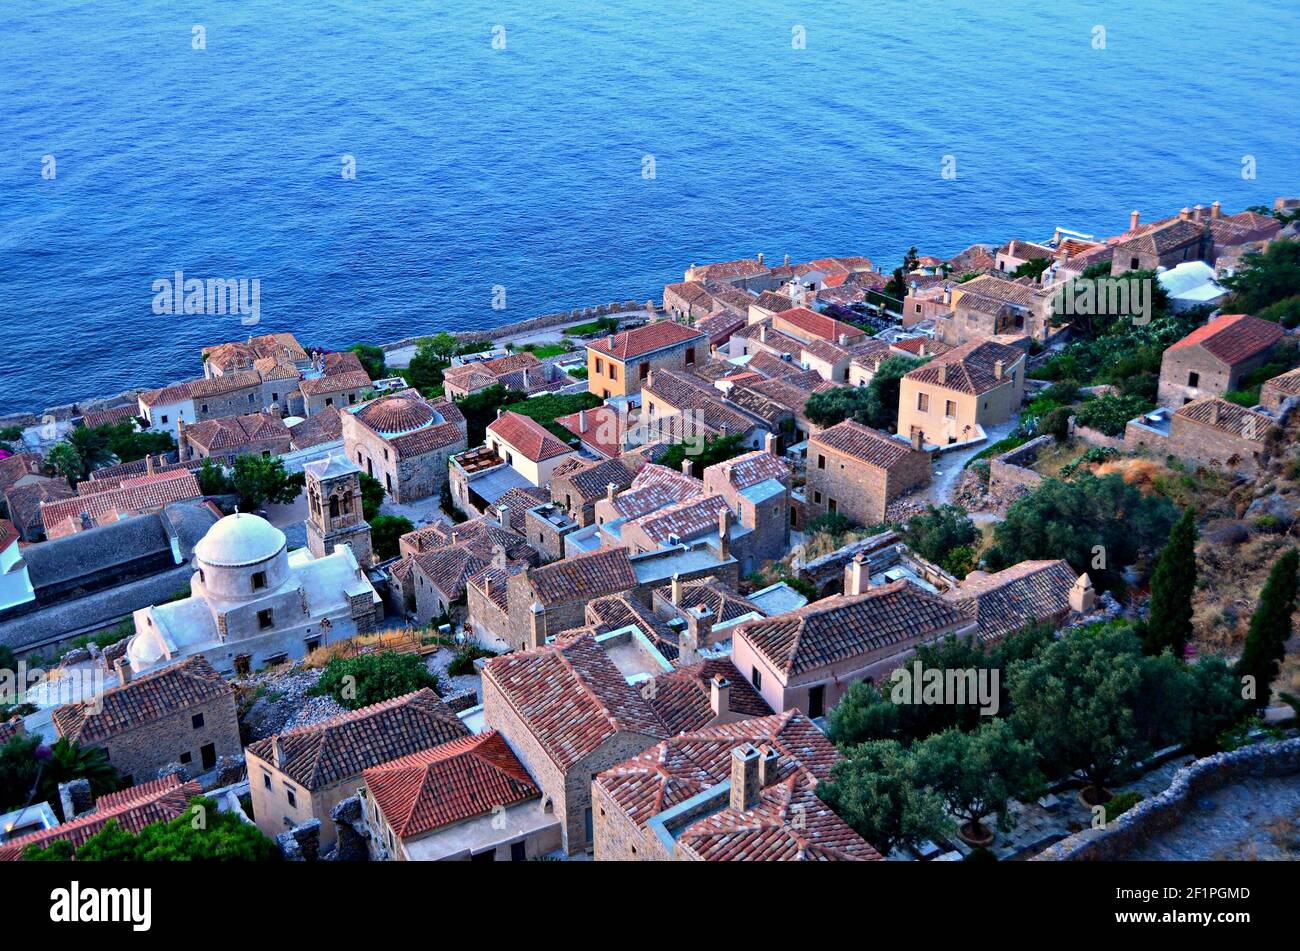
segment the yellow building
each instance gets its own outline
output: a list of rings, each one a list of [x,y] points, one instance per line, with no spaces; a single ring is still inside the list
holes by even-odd
[[[679,322],[661,320],[587,344],[588,391],[602,398],[637,394],[652,369],[689,370],[708,360],[710,351],[708,336]]]
[[[1005,422],[1018,410],[1023,397],[1025,366],[1024,350],[987,340],[973,340],[906,374],[901,380],[897,432],[910,438],[918,433],[925,444],[942,447],[983,438],[987,427]]]

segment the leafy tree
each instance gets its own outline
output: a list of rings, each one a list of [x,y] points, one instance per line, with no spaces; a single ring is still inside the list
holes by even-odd
[[[46,464],[52,468],[54,472],[66,478],[70,486],[75,485],[78,480],[82,478],[86,469],[80,453],[74,444],[64,441],[60,441],[51,447],[45,457]]]
[[[368,376],[373,380],[381,379],[388,375],[385,352],[382,347],[371,344],[356,344],[350,348],[351,353],[356,354]]]
[[[508,409],[537,421],[566,443],[574,438],[574,433],[554,421],[559,417],[600,406],[603,401],[593,393],[585,392],[570,394],[549,393],[511,403]]]
[[[98,795],[116,790],[120,785],[119,777],[103,750],[97,747],[86,747],[62,737],[47,747],[38,735],[23,734],[12,738],[0,748],[0,811],[10,811],[33,801],[50,801],[58,804],[58,785],[79,778],[88,779],[93,792]]]
[[[865,418],[871,401],[866,387],[840,386],[813,393],[805,404],[804,415],[812,422],[820,426],[830,426],[849,418],[857,419],[860,413]]]
[[[206,495],[222,495],[234,492],[233,486],[222,465],[211,457],[207,457],[195,474],[201,491]]]
[[[168,452],[176,448],[176,441],[169,433],[138,429],[135,419],[98,427],[93,431],[103,436],[108,453],[119,462],[130,462],[150,456]]]
[[[330,659],[317,683],[309,692],[314,695],[331,696],[345,708],[353,710],[407,694],[426,687],[437,690],[438,680],[427,668],[424,659],[416,654],[399,654],[394,651]]]
[[[744,433],[734,433],[715,437],[705,437],[701,452],[691,455],[694,473],[699,477],[705,468],[747,452],[749,448],[743,443]],[[678,469],[686,458],[689,447],[687,443],[673,443],[658,461],[662,465],[668,468]]]
[[[1009,800],[1027,798],[1042,782],[1036,764],[1037,755],[1031,743],[1017,738],[1006,720],[987,720],[971,733],[953,728],[923,740],[914,748],[919,779],[942,796],[951,814],[966,821],[964,828],[970,839],[982,839],[986,835],[982,819],[996,813],[998,829],[1005,832],[1013,826],[1007,807]]]
[[[1052,262],[1052,258],[1048,257],[1034,259],[1024,262],[1016,268],[1012,275],[1013,278],[1028,277],[1037,280]]]
[[[1119,436],[1124,433],[1128,421],[1150,410],[1153,406],[1149,401],[1137,396],[1106,394],[1084,402],[1075,413],[1077,423],[1099,431],[1109,436]]]
[[[487,426],[496,418],[498,409],[525,400],[526,396],[516,391],[508,390],[500,384],[496,384],[457,400],[456,404],[466,419],[468,445],[475,446],[483,442]]]
[[[379,515],[382,504],[386,496],[386,492],[381,481],[363,471],[360,475],[360,487],[364,519],[372,524]]]
[[[873,682],[863,680],[852,683],[836,705],[831,708],[827,717],[827,734],[837,745],[849,746],[869,740],[898,738],[900,731],[900,706],[887,699]]]
[[[807,527],[808,533],[812,535],[825,534],[838,538],[842,536],[853,528],[854,524],[848,517],[838,512],[826,512],[810,521]]]
[[[1250,704],[1241,697],[1241,682],[1221,657],[1208,656],[1202,658],[1190,668],[1189,697],[1190,717],[1186,742],[1195,755],[1202,757],[1218,751],[1220,736],[1241,722],[1250,713]]]
[[[1194,510],[1189,506],[1172,530],[1169,540],[1158,556],[1151,577],[1150,614],[1141,629],[1146,653],[1155,655],[1168,648],[1175,657],[1182,657],[1192,633],[1192,601],[1197,579],[1195,548],[1197,536]]]
[[[1252,677],[1255,692],[1253,703],[1261,711],[1269,705],[1271,687],[1285,653],[1285,644],[1291,634],[1291,619],[1296,607],[1297,587],[1297,571],[1300,566],[1300,550],[1291,547],[1278,559],[1270,571],[1251,619],[1243,651],[1237,665],[1237,674],[1242,677]]]
[[[399,540],[402,535],[414,530],[414,525],[408,517],[384,514],[370,520],[372,544],[376,556],[381,560],[394,557],[399,553]]]
[[[64,439],[76,449],[82,465],[82,470],[79,474],[79,478],[86,478],[92,470],[113,463],[113,455],[108,446],[108,435],[105,431],[106,427],[91,429],[83,426],[70,430]]]
[[[1122,570],[1165,540],[1177,516],[1177,508],[1163,496],[1144,494],[1115,473],[1099,477],[1088,471],[1077,473],[1071,480],[1048,479],[1009,508],[1006,517],[994,530],[994,543],[984,558],[995,571],[1026,560],[1064,557],[1076,571],[1088,571],[1100,590],[1120,590],[1123,585]]]
[[[232,468],[231,486],[240,496],[244,510],[256,510],[266,503],[287,504],[293,502],[302,490],[305,481],[302,473],[288,474],[284,469],[283,460],[278,457],[264,457],[245,454],[235,458]]]
[[[845,749],[843,758],[833,766],[829,777],[817,785],[817,795],[868,842],[884,855],[895,848],[942,836],[950,830],[952,823],[945,814],[941,797],[919,780],[916,758],[896,740],[875,740]]]
[[[978,530],[962,506],[953,504],[936,505],[930,504],[925,511],[909,519],[902,533],[905,543],[924,558],[934,562],[940,562],[957,547],[972,545],[979,536]]]
[[[1246,255],[1236,273],[1223,279],[1222,284],[1232,292],[1231,306],[1234,311],[1256,313],[1280,301],[1300,295],[1300,240],[1274,240],[1261,252]]]
[[[448,332],[442,331],[422,343],[427,345],[430,351],[441,360],[449,361],[451,357],[459,352],[460,343],[455,336]]]
[[[148,824],[136,835],[124,829],[114,820],[107,822],[104,827],[74,851],[65,844],[56,843],[45,849],[31,846],[22,853],[25,861],[67,860],[73,856],[79,861],[129,861],[133,862],[186,861],[272,861],[280,856],[275,844],[254,825],[245,822],[232,812],[220,812],[215,800],[200,796],[191,800],[190,808],[171,821]]]
[[[901,377],[928,361],[896,356],[892,356],[881,362],[867,387],[838,387],[813,394],[806,403],[804,413],[812,421],[820,425],[830,425],[849,418],[876,429],[890,432],[896,427]]]
[[[435,338],[429,338],[420,343],[404,375],[408,384],[426,395],[433,395],[442,388],[443,381],[443,373],[451,364],[439,349]],[[443,334],[439,336],[450,336]]]

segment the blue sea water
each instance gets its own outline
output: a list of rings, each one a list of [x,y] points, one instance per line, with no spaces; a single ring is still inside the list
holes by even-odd
[[[658,295],[688,264],[765,253],[769,260],[861,252],[892,268],[909,245],[947,256],[976,241],[1045,237],[1058,225],[1101,234],[1123,230],[1132,207],[1152,216],[1219,199],[1230,211],[1300,190],[1298,143],[1300,5],[1291,0],[1202,4],[1171,0],[1099,4],[1024,2],[746,2],[510,0],[248,0],[183,4],[155,0],[6,0],[0,21],[0,414],[161,383],[198,373],[198,347],[247,335],[237,316],[154,315],[152,282],[173,275],[260,279],[262,332],[293,330],[305,345],[337,347],[434,331],[483,327],[570,307]],[[495,285],[506,287],[506,310],[491,309]],[[343,155],[356,157],[356,179],[341,176]],[[205,28],[206,50],[192,49],[193,26]],[[945,155],[956,158],[956,179],[940,175]],[[1254,156],[1256,178],[1242,178],[1243,156]],[[46,155],[55,158],[56,177],[41,177]]]

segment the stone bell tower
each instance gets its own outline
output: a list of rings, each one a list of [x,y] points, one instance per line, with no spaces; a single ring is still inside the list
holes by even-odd
[[[363,516],[359,468],[341,454],[304,465],[305,485],[309,509],[307,524],[308,548],[317,559],[331,554],[339,544],[348,544],[361,567],[369,566],[373,559],[370,528]]]

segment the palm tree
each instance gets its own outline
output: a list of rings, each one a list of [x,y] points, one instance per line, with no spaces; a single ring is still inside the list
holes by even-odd
[[[87,779],[96,798],[103,794],[118,789],[121,784],[117,771],[110,763],[103,749],[96,747],[88,747],[62,737],[49,748],[50,755],[44,764],[40,782],[40,797],[48,801],[58,802],[58,786],[62,783],[81,778]],[[67,821],[74,817],[63,817]]]

